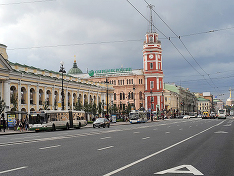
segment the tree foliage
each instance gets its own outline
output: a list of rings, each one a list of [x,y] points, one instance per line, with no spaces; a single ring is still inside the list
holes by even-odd
[[[0,113],[1,115],[4,110],[6,106],[5,102],[3,102],[5,101],[1,99],[1,96],[0,99]]]

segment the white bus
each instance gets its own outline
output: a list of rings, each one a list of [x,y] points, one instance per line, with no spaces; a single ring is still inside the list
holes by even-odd
[[[44,111],[40,111],[30,112],[29,117],[29,130],[42,131],[46,131],[50,130],[54,131],[57,129],[69,129],[70,127],[79,128],[88,124],[84,118],[85,112],[83,111],[67,111],[47,110],[42,110]]]
[[[135,110],[135,111],[130,112],[129,115],[129,122],[133,124],[134,123],[142,123],[147,122],[147,113],[145,112]]]
[[[218,111],[218,119],[226,119],[226,109],[221,109],[219,110]]]

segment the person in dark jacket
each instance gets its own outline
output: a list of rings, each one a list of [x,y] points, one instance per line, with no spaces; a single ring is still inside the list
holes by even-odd
[[[3,122],[2,120],[3,126],[3,130],[5,133],[6,126],[6,122],[4,118],[3,117]]]

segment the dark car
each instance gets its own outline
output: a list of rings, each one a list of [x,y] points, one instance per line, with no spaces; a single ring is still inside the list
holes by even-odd
[[[103,127],[103,128],[108,127],[109,129],[110,125],[110,121],[105,118],[100,118],[96,119],[93,123],[93,128],[98,127],[98,128]]]

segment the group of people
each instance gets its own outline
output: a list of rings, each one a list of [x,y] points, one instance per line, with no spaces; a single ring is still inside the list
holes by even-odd
[[[20,120],[18,119],[14,119],[14,123],[13,121],[14,125],[14,130],[20,130],[18,131],[23,132],[23,130],[28,130],[29,125],[27,116],[26,118]]]

